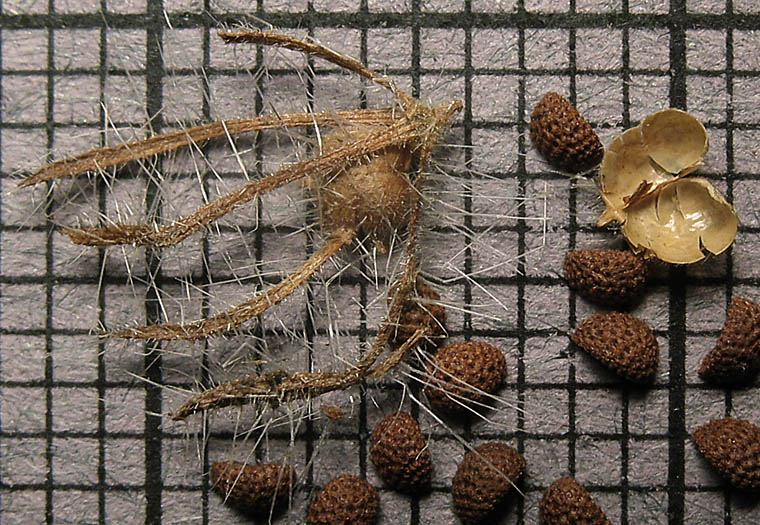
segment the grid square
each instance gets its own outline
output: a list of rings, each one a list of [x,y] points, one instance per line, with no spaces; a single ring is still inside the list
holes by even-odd
[[[662,511],[667,508],[667,492],[660,490],[649,491],[637,490],[632,490],[629,494],[628,514],[630,523],[645,523],[648,525],[666,525],[668,522],[667,512]]]
[[[54,81],[55,101],[53,109],[53,117],[55,122],[61,124],[98,124],[100,117],[100,88],[98,76],[90,75],[76,75],[74,76],[56,77]]]
[[[669,453],[669,444],[667,439],[655,440],[648,440],[632,439],[629,443],[628,478],[630,484],[639,487],[662,487],[666,485],[668,477]]]
[[[529,12],[546,13],[555,13],[566,12],[569,10],[570,4],[569,0],[561,0],[557,1],[549,0],[525,0],[524,2],[525,10]]]
[[[568,399],[568,393],[565,388],[557,389],[527,389],[524,395],[524,400],[525,431],[529,433],[542,434],[566,434],[569,428],[567,413]]]
[[[524,457],[529,458],[541,458],[541,461],[530,462],[528,469],[528,478],[531,486],[547,486],[560,477],[566,474],[569,470],[568,459],[568,455],[569,445],[566,439],[561,439],[553,438],[551,439],[526,439],[524,446]]]
[[[464,0],[420,0],[420,8],[423,12],[446,13],[459,12],[464,9]]]
[[[96,485],[98,481],[98,467],[99,444],[97,439],[77,438],[54,438],[53,443],[52,462],[57,484],[87,485]]]
[[[714,30],[701,30],[686,30],[686,44],[687,66],[693,70],[720,70],[725,69],[726,65],[725,55],[726,51],[725,32]]]
[[[576,441],[576,480],[583,485],[618,485],[621,480],[621,468],[619,459],[622,455],[620,441],[582,436]]]
[[[684,496],[684,523],[718,523],[724,520],[725,513],[724,508],[724,497],[722,493],[705,492],[687,491]],[[732,515],[732,523],[734,518]]]
[[[1,284],[0,289],[0,311],[4,312],[0,320],[0,329],[9,331],[43,329],[45,324],[46,311],[44,307],[46,303],[46,291],[44,285],[8,284]]]
[[[501,28],[499,29],[472,29],[471,66],[475,69],[516,69],[519,65],[518,47],[519,33],[515,28]]]
[[[133,14],[146,12],[147,7],[147,0],[132,0],[128,2],[122,2],[118,0],[107,0],[107,9],[111,12],[123,14]]]
[[[592,124],[618,125],[622,123],[623,106],[623,82],[618,76],[601,76],[577,75],[577,89],[579,96],[577,103],[577,110]]]
[[[630,68],[634,70],[657,70],[664,71],[668,70],[670,63],[670,32],[666,29],[636,29],[632,28],[629,32],[629,60]]]
[[[525,383],[532,384],[545,382],[554,383],[560,383],[567,380],[569,364],[566,350],[568,342],[564,337],[534,337],[526,340],[524,354],[524,361],[531,364],[525,367]]]
[[[55,11],[59,13],[72,14],[76,14],[95,13],[99,11],[101,4],[101,0],[54,0]]]
[[[669,10],[669,0],[634,0],[628,4],[630,13],[639,14],[647,13],[654,14],[667,14]]]
[[[105,502],[107,521],[111,521],[115,523],[135,523],[145,521],[146,498],[144,491],[140,491],[118,490],[112,489],[105,492]]]
[[[616,434],[622,432],[623,403],[622,392],[617,388],[602,388],[598,389],[577,389],[575,397],[575,430],[580,434]]]
[[[725,292],[725,286],[690,286],[686,292],[686,326],[687,330],[720,330],[725,318],[725,307],[726,303]]]
[[[577,13],[601,13],[618,12],[622,11],[622,0],[607,0],[603,2],[599,2],[598,0],[576,0],[575,8]]]
[[[106,38],[106,60],[110,70],[130,71],[134,72],[144,70],[146,66],[146,31],[142,29],[130,30],[112,30],[108,31]]]
[[[78,70],[83,69],[95,72],[99,66],[100,56],[100,31],[96,29],[67,29],[63,30],[54,30],[53,34],[54,42],[54,68],[59,71]]]
[[[143,75],[134,74],[127,77],[113,75],[108,77],[105,82],[103,97],[110,119],[116,122],[124,123],[141,124],[146,120],[145,108],[146,104],[146,79]]]
[[[0,398],[3,402],[0,406],[0,421],[2,421],[2,429],[5,434],[16,432],[24,432],[31,433],[44,431],[46,427],[46,392],[44,388],[32,387],[0,387]]]
[[[361,4],[361,0],[312,0],[312,5],[315,11],[326,12],[338,12],[355,11],[359,9]],[[359,55],[350,55],[354,57]]]
[[[748,174],[755,174],[760,173],[760,157],[754,145],[760,142],[760,131],[756,130],[734,130],[734,141],[733,148],[735,168],[737,173]]]
[[[3,503],[3,518],[8,520],[11,523],[23,523],[30,516],[40,516],[40,509],[45,509],[47,496],[45,490],[28,490],[7,492],[4,488],[1,494]]]
[[[760,5],[754,0],[733,0],[733,11],[737,13],[756,13],[760,12]]]
[[[53,419],[53,430],[57,432],[73,431],[87,433],[95,433],[98,429],[98,392],[95,388],[75,387],[56,387],[52,389]]]
[[[163,115],[166,122],[175,123],[193,121],[198,121],[202,119],[204,95],[203,90],[202,80],[194,76],[178,75],[174,75],[165,77],[163,90],[164,100]]]
[[[754,77],[745,78],[743,77],[737,77],[732,80],[733,84],[733,95],[731,100],[734,112],[733,115],[733,120],[738,123],[760,123],[760,105],[758,105],[756,95],[760,89],[760,78]]]
[[[407,68],[411,63],[411,50],[412,35],[410,29],[372,29],[367,31],[367,47],[373,51],[368,53],[367,60],[367,66],[374,71],[382,72],[392,64],[396,67]]]
[[[367,0],[367,6],[370,12],[390,12],[399,13],[408,12],[411,8],[411,0]]]
[[[668,413],[670,406],[669,392],[666,390],[651,390],[648,392],[632,392],[628,402],[628,431],[633,434],[644,435],[658,435],[667,436],[668,432],[668,418],[664,415]]]
[[[622,65],[622,58],[620,54],[611,52],[611,50],[622,49],[622,31],[617,29],[578,29],[576,33],[576,68],[583,70],[612,70],[619,69]]]
[[[3,437],[0,441],[0,455],[4,459],[0,464],[0,472],[5,486],[12,487],[16,485],[33,484],[45,484],[48,468],[46,455],[47,443],[46,439],[38,438],[11,438]],[[4,506],[7,500],[3,498]]]
[[[0,44],[0,52],[2,52],[2,71],[22,71],[43,70],[47,69],[48,54],[47,45],[47,32],[43,30],[4,30],[2,42]]]
[[[518,95],[519,77],[515,75],[479,75],[472,78],[472,115],[474,119],[494,122],[515,123],[518,116]]]
[[[471,5],[472,12],[512,12],[518,9],[518,0],[472,0]]]
[[[105,449],[106,470],[107,476],[106,481],[108,485],[129,486],[138,486],[144,484],[145,474],[145,463],[144,440],[127,438],[113,438],[108,440]]]
[[[564,286],[555,286],[525,285],[525,302],[526,328],[531,329],[551,329],[566,332],[568,328],[569,304],[569,289]]]
[[[11,76],[7,75],[2,78],[2,104],[0,114],[4,122],[29,126],[46,122],[47,117],[47,99],[44,95],[44,88],[47,84],[47,78],[40,75]],[[28,90],[31,84],[43,89]]]
[[[525,67],[530,70],[540,70],[563,69],[569,67],[569,57],[568,48],[569,36],[567,31],[552,29],[540,29],[525,32]]]
[[[82,336],[64,335],[53,335],[53,345],[54,381],[59,382],[94,383],[98,378],[98,358],[100,351],[98,339],[89,335]]]
[[[756,31],[740,31],[734,31],[734,39],[733,48],[734,60],[733,65],[735,70],[756,70],[760,69],[760,55],[756,52],[760,45],[760,33]]]
[[[721,14],[725,12],[725,4],[718,2],[714,2],[710,0],[686,0],[686,6],[687,12],[694,13],[698,13]]]
[[[687,80],[688,110],[705,125],[713,125],[725,123],[726,117],[726,111],[729,105],[728,95],[726,87],[726,80],[725,76],[712,77],[690,76]],[[718,149],[713,144],[711,149]]]
[[[637,123],[644,119],[647,115],[668,107],[669,93],[669,79],[660,76],[640,75],[632,75],[629,90],[629,96],[630,116],[632,124]]]
[[[106,390],[105,401],[105,428],[108,433],[130,433],[139,434],[143,432],[145,419],[144,415],[145,399],[145,390],[137,387],[127,388],[119,388],[111,387]]]
[[[690,439],[684,443],[684,477],[686,486],[701,488],[711,488],[722,487],[725,483],[718,472],[700,452],[695,443]]]
[[[8,15],[17,14],[46,14],[48,11],[48,0],[5,0],[3,3],[3,13]]]
[[[169,29],[164,31],[163,42],[163,53],[164,67],[168,70],[194,68],[198,68],[202,66],[203,62],[203,52],[202,48],[203,32],[201,28],[190,28],[188,29]]]
[[[68,284],[55,286],[53,290],[53,325],[54,329],[89,330],[97,327],[98,317],[97,299],[98,291],[98,285]]]
[[[93,490],[63,490],[55,489],[53,492],[52,513],[55,517],[55,522],[66,523],[83,523],[92,522],[93,518],[99,514],[99,495],[97,491]]]
[[[464,50],[465,34],[463,30],[435,29],[424,28],[421,32],[420,38],[421,42],[420,59],[420,66],[424,69],[442,69],[463,68],[465,59],[464,56]]]

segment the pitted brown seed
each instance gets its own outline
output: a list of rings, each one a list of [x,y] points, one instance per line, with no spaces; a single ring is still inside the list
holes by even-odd
[[[306,522],[310,525],[370,525],[376,522],[379,511],[379,496],[377,490],[364,479],[354,475],[344,474],[331,480],[317,495],[310,506]]]
[[[720,419],[714,419],[693,431],[692,436],[699,450],[716,469],[734,486],[741,489],[752,490],[760,489],[760,428],[746,420],[728,417]]]
[[[569,286],[585,298],[598,304],[609,306],[628,305],[640,296],[645,287],[648,271],[648,264],[645,258],[628,250],[587,249],[568,251],[565,257],[563,267],[566,280]]]
[[[584,171],[600,163],[604,154],[604,149],[596,133],[590,125],[567,99],[555,92],[547,92],[535,107],[531,116],[530,127],[530,135],[531,139],[539,151],[552,165],[562,170],[574,173]]]
[[[725,323],[714,349],[707,353],[703,359],[699,371],[700,377],[704,380],[716,384],[738,386],[746,384],[754,380],[760,368],[760,305],[746,298],[735,297],[728,309]]]
[[[656,374],[659,358],[659,346],[652,330],[645,322],[627,313],[616,312],[596,313],[583,321],[571,336],[573,341],[619,375],[635,383],[647,383],[652,381]]]
[[[425,438],[416,420],[408,412],[397,412],[389,415],[379,422],[372,433],[370,441],[370,459],[381,478],[392,488],[403,491],[412,492],[423,491],[429,487],[432,476],[432,462]]]
[[[264,516],[269,515],[272,510],[277,511],[287,506],[290,495],[296,482],[295,470],[289,465],[279,463],[261,464],[253,465],[230,461],[212,463],[210,471],[210,478],[214,489],[231,504],[245,512],[255,515]]]
[[[588,491],[572,477],[566,476],[557,480],[548,487],[540,503],[540,517],[542,525],[610,525],[610,521]]]
[[[509,492],[522,475],[526,467],[526,461],[519,452],[505,443],[497,442],[488,442],[467,453],[459,465],[452,481],[451,491],[454,504],[454,511],[463,523],[468,524],[479,523],[490,514]]]
[[[446,310],[440,303],[440,295],[429,284],[418,278],[415,285],[416,294],[404,304],[398,324],[394,331],[392,342],[395,346],[400,346],[412,336],[418,329],[422,328],[426,330],[426,335],[422,347],[429,350],[435,348],[446,336]]]
[[[506,376],[506,359],[499,349],[487,343],[478,341],[460,341],[440,347],[434,356],[430,370],[429,385],[424,389],[430,403],[434,408],[451,411],[465,411],[467,406],[473,407],[484,400],[484,393],[493,394],[503,382]]]

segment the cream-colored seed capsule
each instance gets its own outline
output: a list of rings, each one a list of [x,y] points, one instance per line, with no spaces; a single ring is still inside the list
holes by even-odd
[[[738,220],[732,207],[708,180],[701,178],[685,178],[702,164],[709,147],[707,133],[703,125],[692,115],[677,109],[667,109],[647,116],[640,125],[626,131],[614,139],[605,153],[600,172],[600,190],[606,207],[597,224],[604,225],[614,221],[620,223],[623,234],[635,250],[671,263],[685,264],[699,261],[709,254],[719,254],[730,246],[737,232]]]

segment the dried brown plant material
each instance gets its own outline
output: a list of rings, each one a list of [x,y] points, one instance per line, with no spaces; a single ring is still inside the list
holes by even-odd
[[[245,512],[257,516],[268,516],[286,507],[296,482],[295,470],[289,465],[280,463],[260,464],[253,465],[230,461],[212,463],[210,474],[212,486],[227,502]]]
[[[628,305],[637,299],[644,290],[648,274],[648,264],[645,258],[628,250],[587,249],[567,251],[563,265],[565,278],[569,286],[585,298],[600,305],[611,306]]]
[[[122,329],[105,334],[112,337],[164,340],[203,338],[228,331],[259,315],[292,294],[338,252],[356,239],[370,239],[381,253],[395,234],[406,234],[406,256],[387,315],[378,328],[377,338],[360,361],[339,372],[266,373],[230,381],[194,396],[173,415],[178,419],[202,410],[268,399],[277,402],[303,398],[348,387],[371,375],[387,373],[417,341],[429,335],[427,325],[416,330],[381,363],[376,363],[392,336],[418,275],[417,231],[428,158],[456,112],[463,108],[460,100],[437,106],[428,106],[396,87],[390,80],[370,70],[356,60],[315,43],[267,31],[243,30],[218,33],[225,42],[270,45],[297,51],[331,62],[390,90],[398,107],[383,109],[361,109],[328,113],[284,113],[216,122],[113,147],[100,148],[78,156],[49,164],[19,183],[24,186],[97,171],[195,145],[199,141],[253,131],[311,126],[334,126],[324,134],[323,148],[313,157],[290,164],[265,177],[252,181],[167,224],[116,224],[63,229],[74,243],[99,246],[131,244],[159,247],[172,246],[243,205],[282,186],[300,180],[316,200],[325,243],[286,278],[243,303],[208,318],[184,323],[169,323]]]
[[[336,421],[341,419],[345,417],[344,411],[339,407],[333,405],[325,404],[320,405],[320,409],[325,416],[332,421]]]
[[[735,487],[747,490],[760,490],[760,427],[742,419],[728,417],[720,419],[714,419],[694,430],[692,436],[699,450],[714,467]]]
[[[398,324],[395,328],[391,343],[397,346],[408,340],[411,335],[419,329],[423,329],[426,334],[425,340],[421,345],[424,349],[429,350],[436,347],[446,336],[446,312],[444,306],[439,304],[440,296],[432,287],[420,278],[418,278],[415,285],[415,293],[407,299],[402,308]],[[396,290],[392,290],[389,294],[389,302]]]
[[[696,262],[711,254],[719,254],[726,250],[734,240],[738,227],[738,220],[732,207],[710,182],[702,178],[685,178],[702,164],[709,146],[706,130],[698,120],[688,113],[675,109],[668,109],[647,116],[640,125],[626,131],[614,139],[605,153],[600,172],[600,191],[607,208],[597,222],[601,226],[614,221],[621,224],[621,230],[634,250],[667,262],[682,264]]]
[[[454,512],[464,524],[480,523],[489,515],[511,490],[522,475],[526,467],[526,461],[519,452],[505,443],[497,442],[490,442],[481,445],[466,454],[463,460],[459,465],[452,481],[451,491],[454,505]]]
[[[597,313],[586,319],[578,326],[572,336],[572,341],[591,354],[607,367],[619,375],[632,382],[642,384],[651,382],[655,378],[659,360],[659,346],[652,330],[645,322],[627,313],[614,312]]]
[[[488,394],[492,394],[503,384],[507,371],[506,359],[500,350],[494,346],[480,341],[461,341],[448,344],[438,349],[428,367],[430,374],[425,392],[430,404],[436,409],[448,411],[465,411],[482,405]]]
[[[540,520],[543,525],[611,525],[605,514],[587,490],[572,477],[566,476],[557,480],[548,487],[540,503]]]
[[[418,422],[407,412],[397,412],[387,416],[377,424],[370,437],[370,459],[381,478],[393,489],[408,492],[420,492],[428,489],[432,478],[432,460],[427,447],[427,442],[420,429]]]
[[[307,521],[308,525],[370,525],[376,522],[379,511],[380,502],[377,490],[364,479],[354,475],[344,474],[333,479],[317,494],[308,511]]]
[[[741,386],[753,381],[760,369],[760,305],[748,299],[740,297],[734,297],[728,309],[725,322],[715,348],[706,354],[701,363],[699,370],[699,374],[702,379],[709,382],[721,385]]]
[[[599,164],[604,156],[604,149],[597,135],[591,126],[568,100],[556,92],[547,92],[535,107],[531,116],[530,127],[530,136],[537,149],[546,157],[550,164],[561,170],[573,173],[585,171]]]

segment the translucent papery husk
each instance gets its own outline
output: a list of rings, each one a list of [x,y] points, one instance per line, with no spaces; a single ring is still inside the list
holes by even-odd
[[[667,109],[647,116],[640,125],[630,129],[615,138],[606,151],[600,168],[600,190],[607,209],[598,220],[598,225],[602,226],[614,221],[625,223],[626,208],[636,201],[656,191],[657,187],[676,177],[682,177],[692,172],[701,165],[709,147],[708,137],[704,126],[692,115],[677,109]]]
[[[633,202],[626,209],[626,217],[621,229],[634,250],[670,263],[687,264],[702,260],[709,254],[717,255],[726,250],[734,240],[738,226],[738,219],[732,207],[712,184],[704,178],[677,178],[659,185],[655,191]]]

